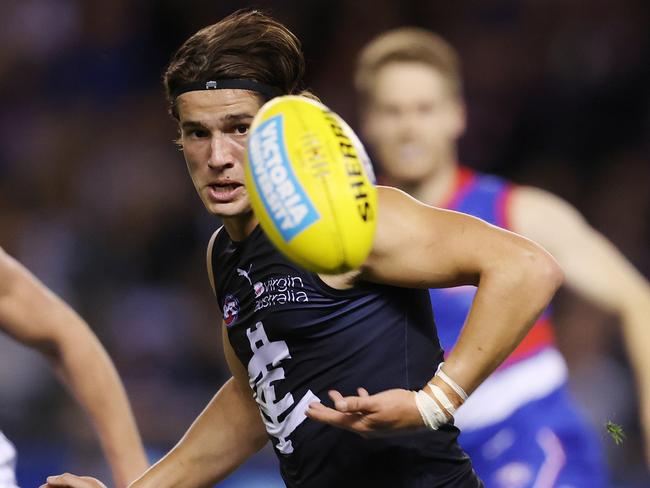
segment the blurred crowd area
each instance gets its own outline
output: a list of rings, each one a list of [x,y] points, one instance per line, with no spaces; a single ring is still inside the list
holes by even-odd
[[[79,311],[105,344],[126,384],[144,440],[154,460],[173,446],[228,375],[221,353],[219,312],[205,272],[205,246],[218,221],[206,214],[187,176],[182,156],[173,143],[177,130],[166,112],[160,76],[172,51],[195,30],[251,3],[234,1],[178,0],[3,0],[0,28],[0,244]],[[413,24],[438,31],[460,51],[470,122],[460,150],[462,163],[553,191],[574,204],[596,228],[609,237],[646,276],[650,276],[650,3],[646,0],[493,0],[478,1],[338,0],[275,1],[256,3],[285,23],[301,38],[308,62],[308,84],[323,100],[355,127],[357,118],[351,80],[356,55],[365,42],[387,28]],[[650,486],[643,463],[633,379],[615,319],[562,291],[556,303],[559,341],[570,365],[573,391],[602,435],[616,487]],[[2,336],[0,340],[0,427],[18,446],[21,487],[37,486],[43,476],[61,470],[105,474],[106,470],[88,422],[51,375],[45,362]],[[623,425],[628,437],[617,447],[603,428],[607,419]],[[275,467],[269,451],[255,459],[251,468],[259,474]],[[241,486],[258,486],[240,473]],[[280,486],[268,477],[259,486]]]

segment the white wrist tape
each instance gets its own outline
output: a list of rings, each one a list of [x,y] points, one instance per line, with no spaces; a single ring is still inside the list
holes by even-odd
[[[467,400],[468,396],[466,392],[452,379],[442,370],[443,363],[445,362],[441,362],[438,367],[435,376],[437,376],[442,380],[460,396],[463,402]]]
[[[447,416],[433,398],[422,390],[415,392],[415,402],[426,427],[432,430],[437,430],[441,424],[442,425],[448,422]]]
[[[423,390],[415,392],[415,399],[416,405],[425,424],[430,430],[437,430],[442,425],[453,419],[456,408],[447,395],[441,388],[432,383],[428,383],[434,398],[433,398]],[[441,369],[444,363],[440,363],[435,375],[447,384],[464,402],[469,397],[464,390]]]
[[[432,392],[436,400],[448,411],[450,415],[454,416],[453,415],[456,409],[445,393],[441,388],[436,385],[432,383],[427,383]]]

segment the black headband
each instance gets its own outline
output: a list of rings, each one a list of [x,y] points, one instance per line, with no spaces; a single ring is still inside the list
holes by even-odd
[[[281,90],[275,87],[247,79],[218,79],[205,82],[193,82],[178,86],[171,94],[174,99],[183,94],[190,91],[210,90],[219,89],[238,89],[254,91],[263,95],[267,101],[282,94]]]

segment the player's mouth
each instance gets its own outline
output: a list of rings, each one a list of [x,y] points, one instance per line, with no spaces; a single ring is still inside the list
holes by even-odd
[[[417,144],[403,144],[398,147],[398,152],[400,160],[404,160],[408,162],[413,160],[417,160],[421,158],[424,152],[422,147]]]
[[[227,203],[235,199],[244,189],[244,185],[240,183],[230,181],[227,183],[214,183],[207,186],[208,195],[211,200],[217,203]]]

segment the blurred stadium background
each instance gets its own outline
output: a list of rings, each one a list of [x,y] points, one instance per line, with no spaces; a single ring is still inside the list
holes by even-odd
[[[208,217],[195,195],[180,153],[174,148],[175,126],[166,114],[159,78],[170,53],[191,33],[241,7],[254,5],[247,2],[192,0],[3,0],[0,24],[0,243],[83,315],[106,345],[126,384],[142,433],[154,461],[174,444],[227,376],[221,352],[218,310],[210,291],[204,265],[205,244],[218,222]],[[469,108],[469,129],[461,144],[461,159],[467,165],[551,190],[573,203],[649,277],[650,273],[650,3],[646,0],[491,0],[484,1],[404,0],[280,0],[255,3],[285,22],[302,40],[308,63],[308,83],[322,99],[355,127],[356,122],[351,77],[356,53],[367,40],[385,29],[407,24],[434,29],[450,40],[462,55]],[[557,300],[560,345],[571,367],[573,391],[599,431],[607,449],[614,487],[650,487],[650,478],[644,466],[633,381],[614,319],[563,292]],[[66,470],[106,477],[106,468],[88,423],[36,355],[0,336],[0,427],[19,449],[19,485],[29,488],[40,485],[46,475]],[[224,486],[280,487],[272,453],[263,452]],[[628,437],[617,447],[604,430],[607,419],[623,425]]]

